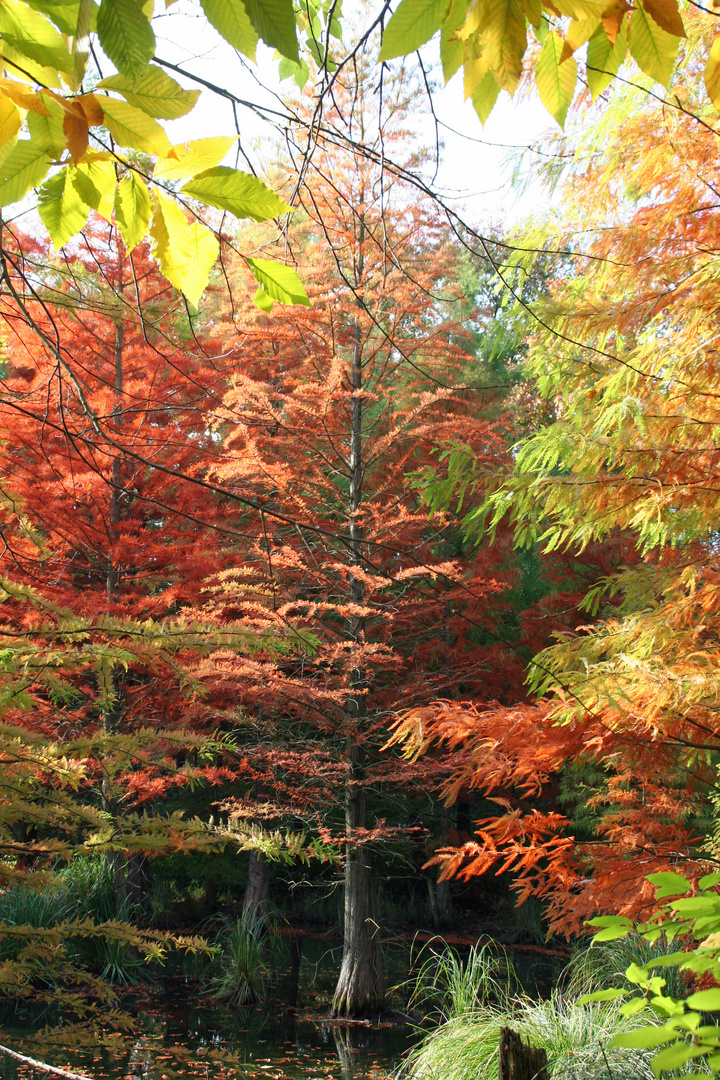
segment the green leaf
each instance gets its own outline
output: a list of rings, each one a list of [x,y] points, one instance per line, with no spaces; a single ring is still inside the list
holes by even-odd
[[[552,31],[547,37],[538,57],[535,68],[535,80],[541,101],[562,129],[574,94],[577,77],[577,64],[572,56],[561,62],[563,50],[563,40],[556,31]]]
[[[409,54],[431,39],[436,32],[441,29],[448,9],[448,0],[402,0],[384,29],[379,60],[384,61]]]
[[[150,230],[153,241],[153,253],[165,277],[184,294],[193,307],[197,307],[201,296],[207,285],[210,272],[219,252],[219,244],[213,233],[203,225],[197,222],[189,224],[181,208],[172,200],[157,190],[153,194],[154,207]]]
[[[274,305],[274,302],[261,284],[254,295],[254,302],[259,309],[266,313],[271,313]]]
[[[635,1049],[650,1048],[665,1044],[677,1038],[677,1032],[665,1024],[661,1027],[649,1026],[616,1035],[611,1040],[611,1046]]]
[[[73,62],[73,85],[76,89],[80,87],[86,70],[90,47],[90,35],[93,17],[96,10],[93,0],[80,0],[74,27],[71,32],[73,36],[72,54]]]
[[[227,210],[239,218],[250,218],[258,222],[264,221],[292,210],[279,196],[254,176],[225,166],[219,166],[200,173],[181,188],[182,192],[219,209]]]
[[[123,95],[129,104],[155,118],[170,120],[180,118],[192,110],[200,95],[200,91],[186,91],[173,79],[157,67],[149,66],[140,79],[134,80],[125,75],[119,74],[105,79],[99,84],[99,88],[113,90]]]
[[[627,1017],[634,1015],[647,1007],[648,1003],[647,999],[644,997],[636,997],[631,999],[621,1006],[619,1010],[620,1014]]]
[[[114,163],[104,158],[96,158],[89,161],[85,160],[71,172],[72,181],[84,202],[109,222],[112,216],[114,205],[114,195],[117,182],[117,178]]]
[[[171,147],[162,158],[157,161],[154,171],[154,178],[165,181],[186,179],[219,164],[236,141],[237,137],[229,136],[221,136],[195,140]]]
[[[0,167],[0,206],[6,206],[21,199],[44,179],[50,167],[50,160],[46,152],[28,139],[17,143],[12,151]]]
[[[150,195],[146,183],[134,172],[129,172],[120,182],[116,190],[114,204],[116,224],[129,252],[133,250],[146,234],[150,222],[152,210]]]
[[[102,105],[105,116],[105,125],[116,142],[123,147],[127,147],[157,155],[165,155],[171,148],[166,132],[155,120],[142,111],[125,102],[109,98],[103,98]]]
[[[255,57],[258,35],[249,17],[244,4],[241,0],[201,0],[203,9],[208,20],[219,32],[227,42],[244,55],[254,61]]]
[[[667,871],[646,875],[646,879],[655,886],[657,891],[656,896],[658,900],[669,896],[674,896],[686,894],[692,891],[692,883],[678,873]]]
[[[720,914],[720,895],[715,893],[711,893],[687,898],[671,902],[669,906],[676,912],[682,915],[688,915],[697,917],[715,914]]]
[[[464,51],[464,42],[456,36],[456,32],[462,25],[465,19],[469,0],[451,0],[447,15],[441,28],[440,52],[445,84],[449,81],[463,63]]]
[[[669,83],[679,48],[680,38],[666,32],[649,16],[643,7],[641,0],[637,1],[630,20],[628,36],[631,54],[642,71],[656,81],[666,87]]]
[[[720,873],[716,872],[700,877],[697,887],[701,890],[712,888],[720,884]]]
[[[0,37],[20,53],[41,65],[49,68],[67,72],[72,70],[72,57],[60,33],[43,15],[17,0],[0,0]]]
[[[614,1000],[627,996],[627,991],[615,988],[611,988],[582,995],[578,1000],[579,1005],[585,1004],[593,1002],[598,1002]]]
[[[86,224],[90,208],[82,199],[78,190],[72,182],[70,167],[66,166],[44,183],[38,193],[38,212],[49,234],[56,250],[62,248],[67,241],[82,230]]]
[[[690,1045],[683,1041],[678,1041],[653,1057],[651,1064],[655,1076],[659,1078],[661,1071],[679,1068],[689,1060],[703,1055],[706,1051],[701,1047]]]
[[[686,1003],[690,1008],[705,1011],[712,1011],[720,1009],[720,988],[713,988],[693,993],[687,997]]]
[[[472,95],[472,104],[482,124],[485,123],[492,111],[500,91],[500,88],[497,83],[492,72],[488,71],[479,82]]]
[[[0,147],[4,146],[17,135],[22,125],[22,117],[16,105],[7,97],[3,94],[0,94]]]
[[[592,36],[588,42],[587,61],[587,81],[593,100],[610,84],[613,78],[618,72],[627,54],[627,19],[622,24],[614,44],[609,39],[602,25]]]
[[[102,0],[97,18],[97,31],[103,51],[115,65],[121,74],[132,76],[141,74],[148,63],[153,57],[155,49],[155,36],[148,18],[137,0]]]
[[[247,258],[246,261],[250,267],[256,280],[263,286],[272,299],[287,304],[311,306],[303,285],[295,271],[290,267],[275,261],[263,259]]]
[[[63,127],[64,112],[60,106],[46,95],[45,100],[49,115],[31,112],[27,115],[27,122],[32,141],[40,148],[44,150],[53,158],[59,158],[62,154],[66,147],[66,139]]]
[[[244,0],[246,11],[257,33],[265,43],[275,48],[284,56],[298,63],[299,58],[294,9],[292,0]]]
[[[70,36],[75,35],[80,7],[80,0],[25,0],[30,7],[48,16],[61,32]]]

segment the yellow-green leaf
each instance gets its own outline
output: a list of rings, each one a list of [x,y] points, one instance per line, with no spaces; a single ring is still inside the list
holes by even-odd
[[[259,309],[268,314],[271,313],[275,302],[261,284],[254,295],[254,302]]]
[[[492,73],[488,70],[476,87],[472,97],[472,104],[482,124],[484,124],[490,115],[498,97],[500,89]]]
[[[38,193],[38,212],[49,234],[56,250],[64,246],[70,238],[80,232],[86,224],[90,208],[83,200],[76,186],[72,183],[71,170],[67,165],[44,183]]]
[[[84,202],[106,220],[111,221],[114,206],[114,197],[117,180],[114,162],[101,157],[85,160],[71,171],[71,179]]]
[[[294,7],[292,0],[244,0],[245,9],[256,31],[265,43],[275,48],[284,56],[296,62],[299,60]]]
[[[714,39],[709,53],[704,72],[704,80],[708,95],[716,109],[720,110],[720,34]]]
[[[442,27],[448,8],[448,0],[402,0],[384,29],[379,60],[384,61],[413,52],[430,39]]]
[[[222,136],[196,140],[171,147],[155,164],[154,178],[165,181],[186,179],[219,164],[236,141],[236,137]]]
[[[165,130],[152,118],[142,111],[125,102],[110,98],[102,98],[102,105],[105,116],[105,124],[114,139],[120,146],[133,148],[150,154],[165,155],[172,148]]]
[[[483,55],[500,88],[514,92],[522,70],[523,57],[527,46],[526,20],[518,0],[483,0],[483,4],[479,32],[482,43]]]
[[[579,21],[595,18],[600,18],[607,9],[609,5],[608,0],[557,0],[553,0],[554,5],[561,14],[569,16],[572,19]]]
[[[588,86],[593,97],[596,98],[610,83],[619,70],[627,54],[627,21],[624,21],[617,36],[614,45],[608,38],[607,34],[602,26],[593,34],[588,43],[587,60],[587,76]]]
[[[129,104],[153,117],[167,120],[180,118],[192,110],[201,92],[184,90],[177,82],[158,68],[150,65],[139,79],[134,80],[125,75],[120,74],[107,78],[99,84],[99,88],[117,91],[125,97]]]
[[[246,258],[255,278],[271,298],[285,304],[312,306],[304,287],[296,272],[290,266],[271,260],[252,258]]]
[[[572,56],[561,62],[564,41],[556,31],[552,31],[547,37],[536,62],[535,79],[541,101],[562,128],[574,94],[577,76],[577,64]]]
[[[244,4],[241,0],[201,0],[204,12],[210,22],[233,47],[254,61],[258,39],[258,35],[249,17]]]
[[[219,244],[213,233],[203,225],[197,222],[189,224],[181,208],[172,200],[157,189],[153,194],[154,208],[149,231],[153,241],[153,253],[165,277],[184,294],[191,305],[196,308],[209,280],[209,275],[219,252]]]
[[[63,127],[64,113],[61,107],[47,95],[44,100],[47,107],[47,114],[29,112],[27,120],[31,138],[39,147],[47,152],[52,158],[59,158],[67,146]]]
[[[3,145],[16,135],[22,125],[22,118],[19,111],[12,101],[3,94],[0,94],[0,145]]]
[[[0,206],[6,206],[21,199],[44,179],[50,167],[50,160],[46,152],[29,140],[24,140],[17,143],[0,168]]]
[[[93,14],[95,9],[93,0],[80,0],[77,9],[77,14],[74,27],[69,31],[73,36],[72,54],[73,64],[73,84],[76,89],[80,87],[86,69],[90,46],[90,34]]]
[[[101,0],[100,8],[97,18],[97,30],[101,46],[106,54],[115,65],[120,73],[132,76],[140,74],[154,55],[155,45],[155,37],[150,22],[141,5],[137,0]]]
[[[456,31],[463,25],[468,5],[468,0],[451,0],[447,15],[441,28],[440,49],[443,74],[446,84],[463,63],[464,44],[456,35]]]
[[[62,36],[45,16],[17,0],[0,0],[0,35],[5,42],[18,52],[45,67],[67,72],[72,70],[72,58]]]
[[[667,86],[669,82],[677,55],[680,39],[664,30],[648,15],[643,6],[641,0],[637,0],[629,24],[628,37],[631,55],[643,72],[662,85]]]
[[[150,195],[146,183],[132,170],[120,182],[116,190],[114,205],[116,223],[127,248],[130,253],[146,235],[150,221],[152,210]]]
[[[183,192],[211,206],[228,211],[239,218],[249,218],[261,222],[293,210],[280,197],[257,178],[251,175],[226,166],[219,166],[202,172],[183,186]]]

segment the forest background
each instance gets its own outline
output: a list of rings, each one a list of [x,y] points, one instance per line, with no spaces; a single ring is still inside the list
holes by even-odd
[[[477,933],[504,923],[514,899],[534,904],[540,934],[580,935],[593,915],[647,920],[674,882],[679,891],[714,890],[717,752],[716,315],[716,130],[720,56],[712,8],[664,2],[521,4],[517,0],[387,5],[349,26],[337,6],[205,2],[197,11],[250,63],[261,39],[275,50],[284,95],[272,105],[244,100],[158,55],[153,26],[169,15],[133,1],[4,3],[0,9],[4,72],[0,86],[3,349],[3,610],[2,992],[58,1004],[80,1038],[94,1009],[113,1001],[112,976],[173,949],[207,950],[197,931],[207,915],[267,912],[270,896],[300,922],[342,887],[343,958],[332,1008],[338,1018],[378,1013],[386,999],[380,928],[401,907],[439,928],[465,918]],[[432,81],[462,71],[465,92],[484,121],[501,93],[536,93],[561,127],[532,151],[563,209],[513,235],[461,218],[433,189],[426,163],[443,150],[418,144],[417,101],[432,115]],[[197,86],[231,100],[238,132],[172,144],[160,121],[178,121],[197,104]],[[269,116],[281,135],[260,179],[240,135],[239,107]],[[105,910],[78,907],[70,883],[82,871],[106,880]],[[418,52],[439,31],[441,73]],[[15,915],[38,897],[56,899],[39,915]],[[480,926],[474,909],[495,908]]]

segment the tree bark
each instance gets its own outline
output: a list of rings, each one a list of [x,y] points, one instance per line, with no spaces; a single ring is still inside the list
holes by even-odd
[[[345,791],[345,825],[346,829],[344,934],[342,963],[332,1007],[332,1016],[352,1018],[376,1013],[383,1008],[385,995],[383,966],[378,927],[374,920],[371,865],[367,845],[358,841],[358,831],[367,829],[366,778],[366,756],[362,741],[362,726],[367,715],[366,674],[359,666],[351,672],[349,683],[347,761]],[[359,317],[355,321],[352,366],[351,424],[349,466],[349,556],[351,565],[361,565],[363,530],[359,517],[363,498],[363,401],[362,332]],[[364,222],[361,215],[359,221],[356,284],[360,286],[363,274]],[[364,600],[364,586],[361,579],[350,574],[350,600],[359,606]],[[362,645],[365,635],[365,619],[357,618],[352,621],[350,634],[355,646]]]
[[[243,899],[242,912],[243,916],[262,916],[266,914],[269,888],[269,865],[266,857],[262,851],[251,851],[248,870],[248,878]]]
[[[534,1048],[524,1042],[519,1034],[508,1028],[501,1028],[499,1048],[499,1069],[498,1080],[548,1080],[547,1067],[547,1051],[543,1048]]]

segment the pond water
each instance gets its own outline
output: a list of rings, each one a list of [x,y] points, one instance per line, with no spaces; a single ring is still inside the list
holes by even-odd
[[[185,975],[166,972],[161,982],[124,994],[120,1007],[132,1018],[132,1026],[124,1031],[119,1024],[102,1023],[84,1046],[55,1036],[53,1028],[62,1036],[61,1018],[26,1010],[2,1017],[5,1041],[20,1051],[48,1063],[77,1070],[97,1080],[331,1080],[388,1080],[396,1075],[404,1054],[422,1035],[401,1019],[406,995],[402,987],[390,995],[390,1004],[398,1010],[396,1018],[380,1023],[336,1024],[326,1019],[340,958],[340,944],[318,937],[304,937],[297,962],[279,970],[268,1001],[252,1009],[232,1008],[212,1002],[202,991],[200,982]],[[388,985],[401,985],[408,977],[411,943],[394,941],[385,948]],[[47,1080],[47,1075],[2,1056],[0,1063],[1,1080]],[[527,973],[546,973],[547,957],[532,955]]]

